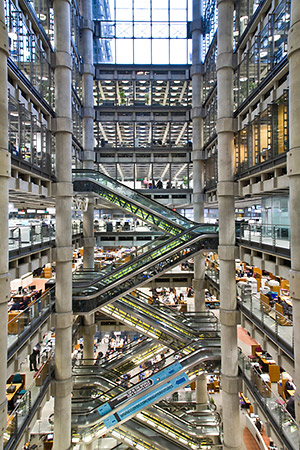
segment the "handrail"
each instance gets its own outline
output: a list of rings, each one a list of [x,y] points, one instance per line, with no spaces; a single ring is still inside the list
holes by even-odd
[[[135,274],[139,271],[147,270],[147,268],[152,261],[153,261],[153,252],[158,253],[162,249],[164,249],[170,245],[170,251],[168,248],[167,254],[169,255],[179,249],[176,247],[174,251],[173,243],[178,239],[179,244],[185,246],[188,244],[191,245],[192,243],[197,241],[201,238],[211,238],[215,236],[214,234],[215,230],[212,230],[210,235],[206,230],[201,234],[196,234],[195,232],[198,228],[200,233],[201,225],[197,225],[189,230],[181,232],[178,236],[169,239],[165,242],[148,251],[134,260],[134,264],[136,265],[145,258],[152,256],[146,263],[148,264],[135,269],[134,268]],[[116,280],[118,273],[125,272],[133,263],[129,262],[116,269],[112,273],[115,279],[111,281],[113,284],[123,282],[131,275],[123,276]],[[73,298],[78,300],[83,298],[87,300],[91,299],[99,294],[98,292],[90,295],[80,296],[73,295]],[[93,285],[99,282],[103,281],[108,277],[105,275],[100,275],[99,279],[93,281]],[[109,285],[100,290],[104,293],[109,289],[110,289]],[[162,256],[156,255],[154,256],[158,256],[158,261],[165,258],[165,254]]]

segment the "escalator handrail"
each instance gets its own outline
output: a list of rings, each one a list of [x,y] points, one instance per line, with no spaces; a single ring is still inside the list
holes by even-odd
[[[149,250],[141,255],[138,256],[134,261],[140,260],[142,258],[149,256],[154,250],[157,251],[165,246],[169,244],[176,239],[179,239],[187,233],[192,233],[198,228],[205,226],[207,227],[207,224],[199,224],[188,230],[184,230],[176,236],[171,237],[164,242]],[[112,271],[110,274],[114,274],[117,272],[125,269],[131,265],[133,261],[130,261]],[[211,227],[215,227],[215,230],[211,232],[206,231],[197,236],[209,235],[209,237],[213,237],[218,229],[218,227],[214,225]],[[93,280],[90,286],[99,282],[107,277],[107,274],[101,275],[97,279]],[[73,284],[74,287],[85,287],[80,282],[78,283],[75,281]]]
[[[76,181],[76,174],[86,173],[95,174],[99,175],[108,181],[113,184],[122,186],[123,191],[128,190],[136,196],[140,196],[148,202],[152,203],[160,210],[166,210],[171,215],[176,216],[178,220],[182,222],[186,222],[186,224],[191,226],[196,223],[184,217],[176,211],[174,211],[149,197],[144,195],[113,179],[109,177],[101,172],[96,171],[92,169],[73,169],[72,173],[74,175],[73,181]],[[172,221],[172,225],[175,225],[180,228],[184,229],[185,227],[174,222],[170,219],[159,213],[155,212],[157,215],[165,220]],[[79,180],[85,180],[96,182],[98,181],[91,178],[87,178],[79,177]],[[100,185],[108,190],[113,193],[115,193],[112,189],[107,186],[103,186],[99,180],[98,182]],[[128,200],[127,196],[119,192],[117,193],[126,200]],[[130,201],[131,201],[137,205],[140,206],[137,201],[135,201],[129,196]],[[148,206],[149,212],[153,213],[150,206]],[[147,209],[147,207],[143,204],[143,208]]]
[[[121,276],[119,279],[115,280],[108,284],[104,287],[91,294],[83,296],[73,295],[73,300],[90,300],[106,292],[112,288],[112,286],[117,286],[132,277],[132,271],[125,276]],[[205,239],[210,239],[217,238],[218,234],[208,233],[210,234],[204,233],[206,234],[195,235],[193,239],[186,241],[181,242],[177,247],[167,252],[169,256],[175,253],[179,250],[188,246],[200,240]],[[156,252],[167,245],[172,243],[175,239],[180,239],[180,237],[191,231],[186,231],[169,240],[163,245],[159,246],[134,260],[134,263],[140,261],[144,258],[149,257],[154,250]],[[145,266],[141,266],[133,271],[137,274],[146,270],[152,266],[153,260]],[[132,262],[128,262],[120,268],[110,273],[115,275],[119,271],[123,271],[132,265]],[[102,281],[107,278],[107,276],[103,276],[96,280],[89,286],[91,286]],[[154,261],[157,263],[166,258],[166,254],[164,254],[160,256]],[[77,288],[76,284],[74,287]]]
[[[100,272],[94,269],[78,269],[73,272],[73,276],[75,277],[78,275],[86,273],[94,274],[98,274],[98,278],[96,277],[93,279],[85,279],[79,281],[73,280],[73,286],[83,287],[87,287],[99,281],[99,277],[105,277],[106,276],[111,273],[115,270],[119,270],[120,266],[113,270],[109,271],[111,264],[119,264],[124,258],[124,254],[123,256],[114,260],[109,264],[105,267],[101,269],[101,276],[99,274]],[[167,239],[162,239],[161,237],[155,239],[149,243],[144,244],[143,246],[139,247],[134,250],[130,251],[126,256],[132,256],[133,254],[135,258],[137,258],[142,256],[147,253],[141,250],[149,246],[153,247],[146,251],[150,251],[154,249],[156,241],[158,241],[157,245],[165,243]],[[122,268],[126,263],[122,263]]]
[[[116,353],[113,357],[109,359],[109,361],[105,360],[105,356],[99,360],[97,365],[101,367],[102,364],[109,364],[117,362],[119,363],[121,359],[128,357],[133,350],[136,350],[137,347],[140,347],[140,344],[146,344],[151,345],[151,343],[152,339],[144,335],[142,339],[137,341],[133,341],[125,345],[125,349],[126,350],[121,353],[117,351],[113,352]],[[93,358],[94,359],[84,358],[86,359],[77,360],[73,368],[73,370],[80,370],[85,367],[90,365],[83,362],[81,365],[81,361],[93,361],[93,364],[89,364],[92,366],[96,365],[95,364],[95,359]]]
[[[194,366],[205,360],[215,360],[220,359],[220,354],[216,355],[216,349],[220,349],[220,347],[207,347],[203,346],[198,348],[194,352],[189,354],[178,360],[182,367],[181,371],[173,375],[176,376],[182,372],[182,373]],[[143,396],[148,392],[150,392],[158,387],[162,384],[166,383],[167,379],[164,379],[154,385],[149,387],[149,389],[144,390],[136,396],[133,395],[129,400],[129,404],[133,401]],[[115,407],[108,413],[104,416],[99,416],[99,419],[102,420],[107,417],[116,412],[120,409],[125,407],[127,403],[125,402]],[[76,413],[77,416],[85,416],[95,412],[99,406],[95,406],[95,408],[91,409],[87,412],[83,411]],[[189,358],[197,356],[195,355],[196,353],[198,357],[197,361],[187,364],[187,367],[182,366]],[[147,378],[146,379],[137,383],[116,396],[111,398],[117,399],[117,397],[133,387],[144,382]],[[161,370],[165,370],[168,366],[172,366],[174,364],[174,360],[171,363],[164,367],[154,375],[158,376]],[[76,424],[81,428],[87,424],[82,425]],[[109,396],[109,390],[105,393]],[[202,356],[200,356],[201,353],[205,354]],[[136,378],[139,374],[139,373],[135,375]],[[96,396],[93,400],[97,400]],[[175,351],[174,353],[172,356],[175,356]],[[118,385],[120,388],[122,386]],[[99,420],[96,421],[99,422]]]
[[[192,329],[193,328],[188,327],[180,322],[176,322],[176,321],[173,317],[169,317],[158,311],[154,307],[151,311],[151,305],[147,305],[143,304],[143,309],[144,307],[146,311],[137,313],[137,314],[141,315],[144,320],[148,318],[147,313],[150,315],[154,314],[158,317],[156,319],[166,323],[165,324],[163,330],[163,331],[168,333],[172,332],[176,335],[176,333],[182,333],[186,339],[192,340],[198,337],[197,331]],[[121,306],[120,303],[124,303],[126,308],[130,311],[133,307],[129,305],[123,300],[127,298],[125,297],[130,297],[130,301],[138,305],[138,299],[128,294],[123,298],[118,299],[116,304]],[[154,317],[149,316],[149,320],[155,321]],[[155,323],[162,326],[159,322],[156,321]],[[219,322],[215,322],[216,325]],[[207,331],[205,328],[203,331]],[[181,328],[181,330],[178,329]]]

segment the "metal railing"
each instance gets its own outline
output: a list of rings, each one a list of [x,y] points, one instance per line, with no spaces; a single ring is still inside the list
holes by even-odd
[[[239,224],[240,229],[239,234],[240,240],[245,240],[250,243],[256,245],[258,244],[261,248],[265,245],[281,248],[288,250],[290,250],[290,226],[286,225],[272,225],[250,224]]]
[[[3,434],[4,446],[4,450],[9,450],[21,436],[24,429],[28,424],[41,401],[41,398],[44,396],[53,376],[54,368],[52,354],[42,365],[38,372],[37,372],[31,385],[26,390],[24,394],[20,396],[14,409],[8,416],[6,429]]]
[[[22,342],[39,326],[40,322],[45,320],[47,316],[51,313],[55,300],[55,286],[53,288],[47,291],[33,302],[25,309],[21,311],[13,311],[17,314],[8,319],[8,358],[10,358],[14,352],[17,345]]]
[[[285,403],[283,399],[271,389],[271,383],[264,381],[261,375],[245,355],[240,352],[238,360],[239,368],[242,372],[247,382],[258,401],[258,403],[262,406],[270,421],[279,431],[284,440],[289,444],[286,448],[298,450],[300,447],[299,432],[299,428],[293,417],[287,411]]]
[[[290,319],[273,308],[261,301],[258,294],[252,294],[242,289],[239,289],[238,296],[239,308],[255,323],[262,329],[263,329],[272,340],[278,344],[293,358],[294,339],[293,323]]]
[[[46,244],[51,242],[55,240],[55,225],[39,224],[37,225],[27,225],[21,226],[9,227],[9,251],[21,250],[25,248],[32,247],[36,245]],[[83,231],[81,222],[72,222],[72,235],[80,234]]]

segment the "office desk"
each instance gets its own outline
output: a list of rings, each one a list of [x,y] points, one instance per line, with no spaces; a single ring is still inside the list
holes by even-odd
[[[16,294],[11,296],[12,298],[17,300],[21,300],[25,297],[26,299],[30,299],[37,293],[34,291],[31,292],[26,294]]]
[[[22,383],[13,383],[15,384],[11,384],[16,387],[14,392],[10,393],[6,393],[6,396],[8,404],[8,411],[12,411],[14,408],[14,398],[15,396],[18,392],[22,386]],[[10,386],[12,385],[10,384],[6,384],[6,389]]]
[[[8,402],[10,402],[20,389],[22,387],[22,383],[13,383],[15,384],[11,384],[16,387],[14,392],[10,393],[6,393],[6,397]],[[10,384],[6,384],[6,389],[10,386],[12,385]]]
[[[275,360],[269,359],[263,357],[261,352],[256,352],[256,356],[258,357],[262,367],[263,372],[265,372],[269,373],[271,383],[272,382],[278,382],[280,378],[280,367],[277,365]]]
[[[8,334],[12,334],[15,335],[24,330],[25,322],[25,316],[24,312],[16,310],[13,310],[8,312]]]

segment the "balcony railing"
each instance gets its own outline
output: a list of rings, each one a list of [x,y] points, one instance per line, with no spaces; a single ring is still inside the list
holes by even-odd
[[[41,223],[37,225],[29,225],[10,227],[9,230],[9,251],[19,251],[26,248],[49,243],[55,240],[55,225],[47,225]],[[82,233],[82,223],[76,222],[72,222],[72,236]]]
[[[286,406],[284,400],[272,390],[272,386],[270,382],[264,381],[261,375],[253,366],[253,365],[246,356],[240,353],[238,363],[241,371],[246,380],[248,385],[255,396],[260,406],[264,408],[270,423],[273,424],[280,433],[286,445],[285,448],[298,450],[300,445],[299,436],[299,427],[293,418],[286,409]]]

